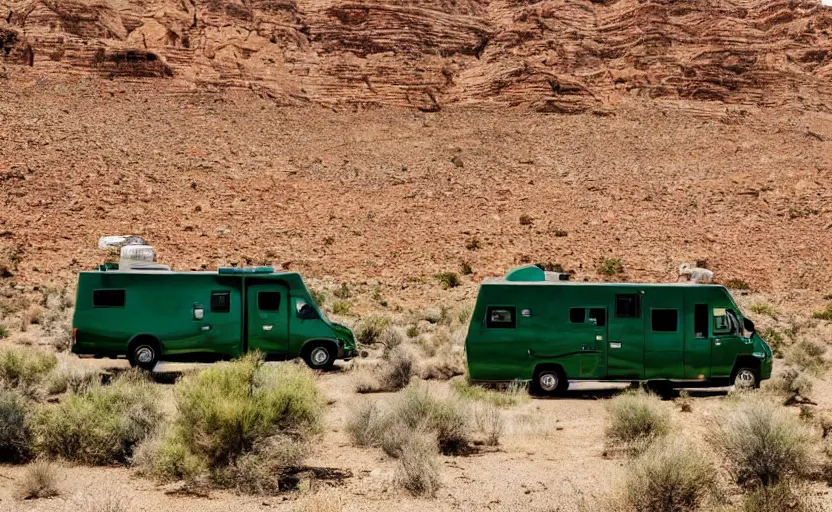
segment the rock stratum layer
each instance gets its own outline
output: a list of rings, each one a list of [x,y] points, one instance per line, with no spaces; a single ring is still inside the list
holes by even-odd
[[[575,113],[614,105],[627,96],[705,100],[760,106],[792,105],[824,111],[832,92],[832,11],[815,0],[695,0],[683,2],[648,0],[379,0],[375,1],[291,0],[0,0],[0,58],[49,71],[172,81],[177,88],[214,87],[251,88],[282,103],[367,104],[400,105],[433,111],[450,104],[491,103],[528,106],[541,111]]]

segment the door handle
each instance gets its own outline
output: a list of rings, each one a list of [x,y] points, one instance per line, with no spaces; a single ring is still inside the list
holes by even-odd
[[[207,331],[211,330],[212,326],[210,325],[205,325],[201,327],[202,332],[203,331]]]
[[[609,346],[611,349],[619,349],[622,347],[622,343],[620,342],[611,342],[610,341]]]
[[[714,340],[714,345],[717,346],[721,346],[721,342],[720,339],[716,338]]]
[[[273,327],[273,325],[263,325],[262,327],[263,331],[271,331]]]

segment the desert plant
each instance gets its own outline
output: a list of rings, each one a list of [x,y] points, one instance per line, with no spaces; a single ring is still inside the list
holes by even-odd
[[[475,423],[479,432],[485,435],[485,444],[489,446],[497,446],[502,435],[505,429],[505,425],[500,410],[496,405],[489,403],[481,403],[474,406],[474,413]]]
[[[462,261],[460,264],[460,273],[463,275],[469,275],[473,274],[473,269],[470,263],[466,261]]]
[[[162,413],[159,406],[158,393],[151,383],[136,373],[129,372],[119,376],[108,386],[96,385],[78,394],[70,394],[64,401],[53,407],[45,407],[40,410],[35,425],[38,450],[45,455],[62,457],[73,461],[96,465],[128,462],[136,446],[152,433],[162,420]]]
[[[775,308],[769,304],[761,303],[756,303],[750,306],[750,311],[756,314],[765,315],[775,319],[777,318],[778,314]]]
[[[625,479],[623,496],[628,510],[639,512],[680,512],[701,510],[716,490],[715,470],[701,450],[680,438],[666,437],[655,442],[633,461]]]
[[[406,333],[409,338],[415,338],[419,336],[420,332],[420,331],[417,325],[412,325],[407,328],[407,329]]]
[[[25,348],[8,348],[0,350],[0,386],[11,388],[17,388],[26,393],[31,392],[33,387],[41,383],[46,376],[57,366],[57,360],[55,355],[37,350]]]
[[[6,325],[2,324],[0,324],[0,339],[7,338],[10,334],[9,329]]]
[[[394,392],[407,386],[415,372],[415,361],[409,349],[400,345],[387,353],[382,366],[374,371],[365,374],[360,377],[356,385],[356,392],[361,393]]]
[[[751,289],[751,287],[745,280],[734,278],[732,278],[725,281],[724,285],[725,287],[733,290],[746,291]]]
[[[686,390],[682,390],[678,398],[676,399],[676,403],[679,407],[681,412],[692,412],[692,401],[689,394]]]
[[[77,363],[76,361],[63,355],[58,361],[58,365],[49,375],[46,380],[46,389],[48,393],[53,395],[68,392],[81,393],[102,382],[100,373]]]
[[[335,300],[332,304],[332,310],[333,314],[345,316],[350,314],[351,305],[348,301],[344,300]]]
[[[832,304],[830,304],[823,310],[817,311],[812,314],[812,318],[823,320],[832,320]]]
[[[825,370],[828,364],[824,357],[827,348],[816,342],[807,340],[803,340],[791,347],[786,354],[786,361],[790,364],[815,373],[820,373]]]
[[[782,408],[768,402],[757,400],[744,400],[728,416],[726,420],[721,426],[715,439],[717,447],[722,450],[729,468],[738,483],[742,485],[756,485],[771,486],[794,476],[799,476],[806,470],[809,457],[809,435],[799,421]]]
[[[443,289],[448,289],[458,287],[461,283],[460,279],[457,273],[453,272],[444,272],[442,273],[436,274],[436,278],[440,283]]]
[[[624,273],[624,267],[621,259],[615,258],[602,258],[599,264],[598,270],[600,274],[608,276],[612,276],[618,274]]]
[[[482,244],[478,237],[473,237],[466,242],[466,249],[469,250],[477,250],[482,248]]]
[[[670,416],[658,397],[640,390],[623,392],[608,402],[607,408],[609,415],[609,424],[606,430],[606,434],[613,444],[619,444],[630,450],[637,451],[641,450],[657,438],[665,436],[670,430]]]
[[[786,340],[782,332],[774,328],[765,328],[759,330],[759,334],[771,348],[775,357],[784,357],[784,349],[786,344]]]
[[[291,436],[277,435],[258,442],[251,450],[242,454],[223,471],[214,473],[214,477],[222,487],[234,489],[240,493],[256,495],[270,495],[277,494],[280,490],[281,478],[285,470],[299,467],[308,454],[309,448],[308,443],[302,442]]]
[[[809,494],[801,485],[794,482],[788,481],[768,486],[756,485],[746,495],[740,509],[743,512],[780,512],[784,511],[797,512],[820,512],[820,508],[816,509],[809,504],[807,498]]]
[[[520,381],[514,381],[503,391],[488,389],[479,385],[472,384],[466,379],[456,379],[451,384],[452,389],[467,399],[477,401],[489,403],[499,407],[504,407],[516,405],[530,400],[527,383]]]
[[[387,357],[393,349],[401,345],[405,341],[399,330],[389,325],[381,334],[378,339],[378,343],[384,346],[384,356]]]
[[[799,399],[808,397],[813,387],[812,381],[805,375],[796,369],[790,368],[766,383],[765,389],[781,397],[783,405],[790,405],[796,403]]]
[[[397,401],[394,405],[394,417],[412,429],[422,428],[435,433],[441,450],[445,454],[463,452],[468,449],[470,441],[471,422],[466,405],[453,395],[449,395],[441,397],[431,393],[422,385],[412,384],[396,396]]]
[[[32,453],[32,437],[30,411],[24,398],[18,393],[14,391],[0,391],[0,462],[9,462],[16,463],[23,462],[29,459]]]
[[[416,496],[434,496],[441,484],[436,439],[432,433],[416,431],[407,437],[401,448],[401,455],[398,459],[396,478],[400,485]]]
[[[310,434],[319,430],[322,407],[312,372],[298,365],[265,366],[262,354],[253,353],[231,362],[221,363],[194,375],[185,376],[176,385],[174,391],[178,412],[170,428],[155,451],[147,456],[152,462],[148,472],[164,478],[189,478],[203,472],[210,472],[215,484],[239,487],[239,479],[234,475],[243,474],[261,464],[274,474],[289,459],[297,461],[295,457],[274,457],[272,453],[301,454],[306,446],[288,446],[294,443],[303,445]],[[254,454],[251,460],[239,461],[244,455]]]
[[[57,483],[57,471],[53,464],[45,461],[37,461],[28,466],[23,478],[20,483],[19,492],[21,498],[25,500],[45,498],[53,497],[59,495]]]
[[[390,324],[390,317],[383,314],[371,314],[361,319],[355,329],[355,338],[358,343],[366,345],[371,345],[377,342],[385,330]]]
[[[335,297],[343,300],[348,299],[352,296],[349,286],[345,283],[341,283],[341,285],[339,288],[332,292]]]
[[[519,217],[519,221],[520,225],[526,226],[531,225],[533,224],[533,220],[532,217],[526,214],[524,214]]]
[[[377,403],[373,401],[368,400],[362,402],[356,407],[352,409],[350,414],[347,419],[345,430],[350,437],[355,446],[363,447],[376,446],[381,443],[382,436],[388,426],[389,420]]]
[[[310,287],[309,292],[311,297],[315,303],[321,308],[322,308],[326,301],[327,297],[326,293],[322,291],[318,291],[311,288]]]

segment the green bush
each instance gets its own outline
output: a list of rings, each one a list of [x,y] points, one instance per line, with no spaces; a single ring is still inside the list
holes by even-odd
[[[39,412],[35,425],[38,451],[46,455],[62,457],[68,460],[95,465],[103,465],[128,462],[132,456],[134,448],[152,433],[162,421],[162,412],[159,406],[159,394],[152,384],[137,373],[129,372],[118,377],[108,386],[97,385],[77,394],[71,394],[62,402],[54,406],[43,406]]]
[[[0,351],[0,386],[11,388],[18,388],[27,393],[31,392],[32,388],[41,383],[44,379],[57,365],[57,359],[55,355],[37,350],[25,348],[5,348]]]
[[[9,330],[7,326],[3,324],[0,324],[0,339],[6,338],[9,337]]]
[[[443,272],[435,275],[436,278],[440,283],[443,289],[448,289],[458,287],[461,283],[460,279],[457,273],[453,272]]]
[[[346,283],[342,283],[340,287],[333,292],[334,296],[339,299],[345,300],[350,298],[352,294],[349,287]]]
[[[366,345],[371,345],[376,343],[390,324],[390,320],[389,316],[382,314],[371,314],[361,319],[355,328],[355,338],[358,343]]]
[[[431,497],[435,495],[441,484],[436,439],[432,433],[417,430],[411,432],[404,441],[401,447],[401,454],[398,460],[396,475],[397,482],[414,495]]]
[[[615,258],[603,258],[599,264],[599,273],[603,275],[610,276],[620,274],[624,272],[624,267],[621,259]]]
[[[513,406],[530,400],[527,384],[521,381],[512,382],[504,391],[499,391],[485,388],[479,385],[472,384],[466,379],[459,379],[452,381],[451,388],[463,397],[470,400],[490,403],[496,406],[501,407]]]
[[[626,474],[623,494],[627,509],[637,512],[672,512],[693,511],[703,509],[714,494],[716,487],[715,470],[701,450],[681,439],[668,437],[656,441],[634,460]]]
[[[0,391],[0,463],[19,463],[28,460],[32,454],[32,437],[30,411],[24,398],[18,393],[14,391]]]
[[[68,392],[81,393],[101,383],[101,374],[97,371],[88,368],[75,362],[74,360],[62,357],[57,367],[47,378],[45,383],[48,393],[54,395]]]
[[[349,315],[351,307],[350,303],[346,300],[335,300],[332,304],[332,310],[333,314],[342,316]]]
[[[832,320],[832,304],[830,304],[823,310],[817,311],[812,314],[812,317],[816,319],[827,320]]]
[[[607,406],[610,422],[606,430],[607,435],[613,443],[622,445],[626,448],[637,451],[642,449],[651,443],[654,439],[665,436],[670,430],[670,415],[668,410],[663,407],[659,398],[654,395],[639,390],[625,392],[610,400]]]
[[[811,493],[806,489],[802,489],[800,485],[793,482],[783,482],[770,486],[757,485],[747,494],[742,504],[741,512],[811,512],[824,510],[812,507],[808,502],[807,498]]]
[[[736,410],[732,411],[720,429],[716,438],[716,444],[722,451],[736,481],[742,485],[758,485],[768,486],[777,484],[791,477],[802,475],[808,466],[809,458],[809,434],[798,420],[781,407],[761,400],[752,400],[748,399],[741,402]]]
[[[775,357],[780,358],[784,356],[784,351],[786,344],[786,340],[782,332],[774,328],[765,328],[759,330],[759,334],[771,348]]]
[[[184,377],[174,388],[178,413],[158,446],[143,455],[150,473],[163,478],[190,478],[209,471],[215,483],[222,486],[239,486],[239,476],[256,472],[256,466],[268,467],[273,474],[289,467],[280,465],[289,462],[296,464],[304,451],[307,437],[320,429],[322,405],[312,373],[300,365],[288,364],[276,366],[266,365],[261,354],[249,354],[238,360],[215,365],[197,374]],[[268,482],[261,482],[264,489],[270,488]]]
[[[420,331],[417,325],[410,325],[407,330],[406,333],[409,338],[415,338],[419,336],[420,332]]]
[[[777,318],[778,314],[775,308],[769,304],[761,303],[757,303],[750,306],[750,311],[756,314],[765,315],[775,319]]]

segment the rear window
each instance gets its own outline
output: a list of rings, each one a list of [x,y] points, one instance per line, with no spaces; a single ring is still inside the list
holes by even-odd
[[[212,292],[211,297],[211,312],[220,313],[225,313],[230,312],[230,292],[224,291],[218,291],[216,292]]]
[[[584,308],[571,308],[569,314],[571,323],[584,323],[585,312]]]
[[[280,292],[259,292],[258,297],[258,306],[259,310],[264,311],[278,311],[279,309],[281,294]]]
[[[125,306],[126,296],[126,291],[122,289],[102,289],[93,291],[93,307],[98,308],[108,308],[119,307],[123,308]]]
[[[516,328],[516,307],[489,307],[487,310],[487,315],[486,324],[488,328]]]

